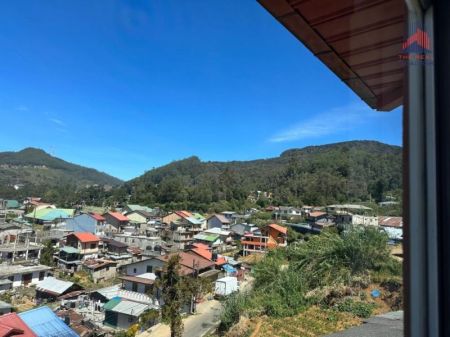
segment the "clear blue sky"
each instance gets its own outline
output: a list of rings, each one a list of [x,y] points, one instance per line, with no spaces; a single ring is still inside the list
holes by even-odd
[[[254,0],[177,0],[113,1],[72,0],[56,1],[15,0],[0,2],[0,114],[1,118],[0,151],[21,149],[28,146],[38,147],[66,160],[98,169],[124,179],[132,178],[153,167],[196,154],[203,160],[243,160],[276,156],[286,149],[353,139],[369,139],[399,145],[401,141],[401,112],[382,113],[372,111],[283,27]]]

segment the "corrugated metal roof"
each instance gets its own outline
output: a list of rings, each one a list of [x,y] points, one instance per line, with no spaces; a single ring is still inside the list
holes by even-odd
[[[216,241],[219,237],[219,235],[209,234],[199,233],[193,237],[194,239],[203,241],[212,242]]]
[[[38,337],[80,337],[69,327],[47,306],[43,306],[35,309],[24,312],[19,314],[20,318],[25,322]]]
[[[144,294],[127,290],[121,289],[121,285],[119,284],[113,286],[99,289],[95,291],[103,296],[107,299],[110,300],[116,297],[133,301],[146,304],[152,304],[153,300],[148,296]]]
[[[80,252],[79,250],[73,247],[69,246],[65,246],[60,249],[60,250],[65,252],[69,254],[75,254]]]
[[[137,317],[141,315],[142,313],[148,309],[150,309],[150,307],[151,306],[140,303],[115,298],[105,304],[104,309],[128,315]]]
[[[36,288],[41,291],[50,292],[58,295],[62,294],[66,291],[74,284],[73,282],[65,281],[60,280],[53,277],[48,277],[48,278],[38,283]]]

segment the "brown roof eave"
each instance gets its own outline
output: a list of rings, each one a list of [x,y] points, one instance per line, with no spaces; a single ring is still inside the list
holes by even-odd
[[[389,111],[401,104],[402,100],[402,88],[394,90],[387,95],[381,96],[377,96],[365,82],[355,72],[345,61],[315,30],[300,13],[293,8],[286,0],[257,0],[263,7],[301,42],[351,89],[367,104],[372,108],[381,111]]]

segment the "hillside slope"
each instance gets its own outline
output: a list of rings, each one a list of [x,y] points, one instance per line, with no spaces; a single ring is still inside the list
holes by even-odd
[[[272,202],[296,204],[325,204],[337,202],[379,200],[383,199],[388,193],[398,192],[401,188],[401,147],[370,141],[352,141],[340,143],[287,150],[275,158],[247,161],[215,162],[203,162],[196,156],[174,162],[147,172],[143,175],[126,183],[124,187],[132,196],[133,201],[150,204],[154,203],[180,205],[203,208],[212,203],[229,202],[231,206],[245,200],[252,191],[267,191],[273,194]]]
[[[115,186],[121,184],[121,180],[94,169],[85,167],[67,162],[63,160],[52,156],[42,150],[34,148],[27,148],[17,152],[0,152],[0,190],[2,197],[12,197],[14,193],[13,185],[23,185],[19,191],[40,192],[44,192],[49,188],[60,185],[73,185],[78,187],[82,187],[88,185],[108,185]]]

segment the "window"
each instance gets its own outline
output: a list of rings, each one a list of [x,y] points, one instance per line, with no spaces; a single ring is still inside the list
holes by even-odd
[[[94,243],[91,243],[90,246],[91,249],[94,249],[98,246]]]
[[[133,270],[134,275],[135,274],[137,273],[137,269],[135,267]]]
[[[147,273],[152,273],[152,271],[153,267],[151,265],[147,265],[146,270]]]
[[[45,275],[45,271],[41,271],[40,273],[39,271],[39,281],[45,280],[44,279]]]
[[[138,288],[138,284],[136,282],[132,282],[132,291],[137,292]]]

